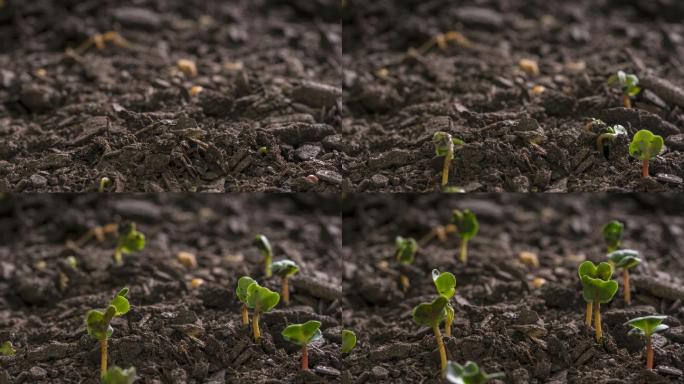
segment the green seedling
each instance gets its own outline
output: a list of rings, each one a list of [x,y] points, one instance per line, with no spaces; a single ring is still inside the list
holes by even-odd
[[[489,374],[480,369],[476,363],[469,361],[463,366],[453,361],[448,361],[445,373],[446,382],[454,384],[484,384],[496,378],[503,378],[506,374],[500,372]]]
[[[0,355],[5,356],[13,356],[17,353],[15,349],[10,341],[6,341],[1,345],[0,346]]]
[[[465,142],[457,138],[452,137],[452,135],[448,133],[439,131],[433,135],[433,142],[435,146],[435,152],[438,157],[444,157],[443,168],[442,173],[441,184],[442,188],[448,184],[449,172],[454,156],[455,147],[462,147],[465,143]]]
[[[457,232],[460,238],[460,261],[467,264],[467,242],[478,233],[479,225],[476,216],[469,210],[467,209],[463,211],[457,210],[453,210],[452,217],[452,223],[456,226]]]
[[[621,125],[614,125],[612,126],[607,126],[604,128],[602,133],[597,136],[596,143],[596,147],[597,151],[602,152],[605,158],[608,159],[609,157],[610,145],[617,137],[622,135],[625,136],[627,135],[627,130]]]
[[[656,135],[647,130],[640,130],[635,134],[629,147],[629,151],[630,155],[642,161],[642,177],[649,177],[649,160],[661,153],[664,147],[664,141],[662,136]]]
[[[267,155],[269,151],[268,152],[268,147],[263,146],[258,149],[258,153],[262,156],[263,156]]]
[[[357,336],[353,331],[344,329],[341,333],[342,342],[341,351],[343,353],[347,353],[351,352],[356,345],[357,341]]]
[[[86,325],[88,334],[93,338],[98,340],[100,344],[101,360],[101,377],[105,376],[107,372],[108,339],[110,338],[114,331],[110,324],[113,318],[122,316],[130,311],[130,304],[126,297],[128,293],[128,288],[123,288],[113,298],[106,310],[102,311],[98,310],[90,310],[86,316]]]
[[[272,265],[271,267],[273,253],[271,245],[267,237],[260,234],[255,237],[254,243],[257,247],[264,258],[265,277],[269,279],[272,275]]]
[[[616,86],[623,90],[623,103],[625,108],[632,108],[631,98],[639,94],[642,89],[638,86],[639,80],[637,76],[633,74],[627,74],[622,71],[618,71],[617,73],[609,77],[608,84],[612,86]]]
[[[434,333],[436,342],[439,350],[441,371],[442,373],[446,368],[447,357],[441,332],[439,327],[441,322],[446,316],[446,306],[449,302],[444,296],[440,296],[430,303],[421,303],[414,308],[412,313],[414,321],[419,325],[431,327]]]
[[[654,356],[651,336],[655,333],[663,331],[669,328],[667,325],[661,324],[663,320],[667,318],[667,316],[652,315],[650,316],[641,317],[632,319],[625,323],[625,325],[629,325],[634,328],[629,331],[629,335],[636,334],[646,337],[646,365],[647,369],[653,369],[653,360]]]
[[[106,373],[102,378],[101,381],[102,384],[133,384],[137,379],[137,373],[135,368],[131,367],[127,369],[122,369],[116,366],[112,366]]]
[[[450,337],[451,335],[452,326],[455,314],[455,311],[450,302],[451,298],[455,295],[456,278],[451,272],[444,272],[440,273],[438,269],[433,269],[432,274],[432,279],[439,294],[447,299],[445,325],[445,335]]]
[[[116,265],[119,266],[123,265],[123,259],[122,255],[142,250],[145,245],[145,235],[137,230],[135,223],[131,223],[128,233],[120,236],[114,254],[114,260]]]
[[[72,255],[73,256],[68,256],[66,259],[67,265],[73,270],[77,270],[78,264],[76,257]]]
[[[107,187],[110,184],[111,180],[107,177],[102,177],[100,180],[98,190],[100,193],[104,192]]]
[[[320,330],[321,322],[319,321],[312,320],[302,324],[294,324],[290,325],[283,330],[281,334],[286,340],[301,346],[301,370],[308,370],[308,353],[307,346],[311,343],[322,339],[322,334]]]
[[[610,253],[618,249],[621,241],[624,229],[624,224],[616,220],[613,220],[605,225],[602,229],[602,234],[604,238],[607,248],[607,252]]]
[[[395,258],[400,264],[409,265],[414,262],[415,255],[418,246],[416,240],[413,238],[404,238],[398,235],[395,240]],[[402,288],[404,292],[408,290],[410,283],[408,276],[402,273],[400,277]]]
[[[248,308],[253,309],[253,315],[252,326],[254,339],[257,343],[261,340],[261,335],[259,325],[259,320],[260,314],[267,312],[274,308],[280,302],[280,295],[276,292],[271,291],[271,290],[256,283],[255,283],[248,286],[246,299]]]
[[[578,274],[583,286],[583,298],[587,303],[587,310],[585,322],[589,327],[591,326],[592,312],[593,310],[596,342],[601,343],[603,339],[600,310],[600,304],[610,302],[618,289],[618,284],[616,280],[611,280],[613,271],[610,263],[602,262],[597,266],[592,261],[586,261],[581,263],[578,269]]]
[[[299,267],[293,261],[287,260],[282,260],[272,264],[272,272],[281,278],[281,295],[284,302],[286,306],[289,305],[289,282],[288,278],[293,275],[299,272]]]
[[[241,313],[242,325],[246,327],[249,325],[249,318],[247,298],[248,289],[252,284],[256,284],[256,281],[250,277],[244,276],[238,280],[238,284],[236,290],[236,295],[239,300],[242,304],[241,309]]]
[[[641,261],[638,251],[629,249],[622,249],[609,253],[607,256],[616,268],[622,268],[623,274],[623,288],[625,301],[629,306],[631,303],[630,281],[629,270],[630,269],[638,265]]]

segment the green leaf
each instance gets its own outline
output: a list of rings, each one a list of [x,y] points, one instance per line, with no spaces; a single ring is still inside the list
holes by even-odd
[[[452,222],[457,228],[458,233],[463,239],[468,240],[475,236],[478,232],[479,228],[479,225],[475,215],[468,209],[463,211],[457,210],[453,210],[452,215]]]
[[[496,378],[501,378],[505,376],[505,374],[501,372],[490,374],[485,373],[483,369],[482,371],[475,362],[469,361],[464,366],[452,361],[448,361],[445,372],[446,382],[454,384],[484,384]]]
[[[583,299],[587,302],[594,302],[598,293],[600,303],[606,303],[611,301],[618,289],[618,282],[611,280],[613,271],[611,265],[605,262],[601,262],[597,267],[592,261],[584,261],[578,268],[578,274],[583,286]]]
[[[105,315],[102,311],[96,310],[90,310],[86,316],[86,321],[87,331],[90,336],[98,340],[104,340],[110,337],[113,333],[113,329],[105,319]]]
[[[637,76],[633,74],[629,74],[624,77],[624,84],[628,87],[634,87],[639,84],[639,80]]]
[[[122,369],[116,366],[111,366],[101,380],[101,384],[132,384],[137,380],[136,371],[135,367],[131,367],[127,369]]]
[[[280,299],[280,295],[276,292],[271,291],[271,290],[256,283],[248,286],[246,299],[248,307],[252,308],[256,311],[260,313],[268,312],[277,305]]]
[[[109,305],[114,307],[116,311],[114,315],[117,316],[121,316],[129,312],[130,308],[130,304],[126,297],[128,292],[128,288],[123,288],[113,299]]]
[[[241,302],[246,304],[248,287],[252,285],[252,284],[256,284],[256,281],[250,277],[244,276],[238,280],[238,284],[236,290],[236,295]]]
[[[453,159],[454,145],[453,137],[448,133],[439,131],[441,132],[436,132],[433,136],[433,143],[435,146],[435,152],[437,156],[445,156],[449,159]]]
[[[667,325],[661,324],[668,316],[656,315],[651,315],[632,319],[626,322],[625,325],[629,325],[635,329],[630,330],[630,334],[638,333],[650,337],[653,333],[660,332],[669,328]]]
[[[321,322],[319,321],[311,320],[301,324],[294,324],[290,325],[283,330],[281,334],[286,340],[302,346],[321,339],[322,335],[320,330]]]
[[[611,133],[617,136],[618,135],[627,135],[627,131],[625,127],[621,125],[613,125],[615,126],[608,127],[609,134],[610,133]]]
[[[432,303],[421,303],[414,308],[412,314],[415,322],[420,325],[433,327],[437,325],[446,317],[446,310],[445,308],[448,302],[447,298],[443,296],[439,296]]]
[[[417,250],[417,243],[415,239],[411,238],[404,238],[398,235],[395,240],[395,256],[398,261],[403,264],[409,264],[413,263],[415,254]]]
[[[613,220],[605,225],[602,229],[602,233],[605,241],[607,245],[609,252],[611,252],[616,249],[619,245],[623,234],[624,226],[622,223],[616,220]]]
[[[455,294],[456,278],[452,273],[448,272],[444,272],[440,273],[437,269],[433,269],[432,274],[433,281],[439,294],[446,297],[447,299],[451,299]]]
[[[271,265],[273,273],[281,277],[285,277],[293,275],[299,272],[299,267],[293,261],[289,260],[283,260],[272,263]]]
[[[651,132],[647,130],[640,130],[635,134],[629,147],[629,152],[631,156],[643,161],[644,160],[649,160],[662,152],[664,146],[664,142],[662,137],[658,135],[655,135]]]
[[[641,88],[637,86],[630,86],[629,88],[628,86],[627,92],[628,96],[633,97],[637,95],[641,92]]]
[[[353,331],[344,329],[341,333],[342,341],[341,353],[348,353],[352,351],[355,346],[357,342],[357,337]]]
[[[627,249],[620,249],[607,254],[608,259],[612,261],[617,268],[631,269],[637,265],[642,261],[639,257],[639,252],[635,250]]]
[[[125,235],[119,238],[118,249],[120,249],[122,253],[127,254],[131,253],[135,251],[139,251],[143,249],[145,245],[145,238],[144,234],[136,230],[135,224],[131,224],[129,232]]]
[[[266,236],[260,234],[256,236],[254,241],[254,245],[256,245],[260,252],[263,256],[267,257],[272,255],[272,248],[270,243]]]
[[[13,356],[17,353],[15,349],[10,341],[5,341],[0,347],[0,355],[5,356]]]

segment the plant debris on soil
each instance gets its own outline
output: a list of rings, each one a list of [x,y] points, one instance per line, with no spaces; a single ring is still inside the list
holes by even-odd
[[[436,294],[430,271],[452,272],[457,279],[456,295],[452,301],[455,311],[453,336],[444,338],[449,359],[463,364],[468,360],[476,362],[488,372],[504,372],[507,376],[496,383],[684,383],[684,198],[676,195],[578,195],[530,196],[509,194],[450,197],[435,194],[422,196],[406,195],[354,195],[343,202],[343,323],[359,335],[359,345],[344,362],[350,367],[342,381],[348,383],[439,383],[439,358],[431,330],[414,324],[410,311],[419,303],[432,301]],[[632,305],[626,306],[622,294],[622,286],[611,302],[601,306],[605,344],[595,343],[593,331],[584,325],[585,309],[577,268],[583,260],[606,261],[606,249],[601,233],[602,226],[614,218],[626,224],[621,247],[638,250],[644,260],[632,270]],[[468,265],[458,262],[458,240],[452,233],[444,243],[436,237],[426,237],[435,227],[450,223],[451,209],[472,209],[481,224],[477,236],[470,240]],[[628,319],[654,314],[667,315],[668,331],[653,336],[655,355],[654,371],[645,369],[644,339],[628,335],[630,327],[624,324]],[[398,267],[394,259],[394,238],[399,235],[417,238],[420,244],[413,265]],[[401,289],[400,274],[409,276],[411,284],[405,294]]]
[[[435,158],[432,135],[441,130],[467,142],[456,151],[449,183],[469,191],[561,192],[574,191],[684,191],[684,83],[681,63],[684,59],[684,3],[665,0],[581,0],[568,2],[540,0],[383,0],[375,1],[350,1],[343,11],[343,68],[344,105],[342,131],[345,138],[342,160],[349,191],[438,192],[441,159]],[[651,178],[640,178],[640,163],[627,154],[630,137],[642,128],[663,136],[667,149],[651,161]],[[608,152],[595,150],[598,133],[584,128],[591,118],[625,126],[629,135],[613,142]],[[621,91],[606,84],[608,78],[621,70],[639,75],[642,92],[633,99],[633,109],[623,108]]]
[[[266,196],[179,196],[159,195],[143,198],[136,195],[83,195],[4,196],[0,203],[0,341],[11,341],[17,352],[15,356],[0,356],[0,383],[99,383],[99,349],[97,341],[87,336],[84,318],[88,309],[101,308],[123,287],[129,287],[130,313],[113,320],[115,331],[109,342],[110,366],[135,367],[141,379],[136,383],[321,383],[338,381],[343,369],[338,357],[341,344],[339,253],[341,248],[341,223],[338,198],[334,195]],[[238,278],[247,274],[271,290],[280,291],[280,279],[263,279],[263,260],[252,241],[258,232],[268,236],[274,248],[274,260],[291,259],[301,268],[299,274],[290,278],[290,307],[281,304],[261,317],[262,340],[259,346],[252,341],[250,329],[241,326],[240,305],[234,294]],[[320,320],[324,342],[309,348],[310,371],[299,371],[299,348],[283,339],[281,332],[288,324]],[[123,267],[114,267],[112,259],[117,234],[94,229],[112,223],[122,224],[133,221],[146,236],[146,246],[142,251],[126,255]],[[74,270],[66,260],[70,256],[77,258]]]
[[[338,0],[213,0],[189,2],[181,0],[32,1],[0,0],[0,191],[95,191],[102,176],[114,181],[107,190],[116,191],[338,191],[342,182],[337,152],[342,148],[340,132],[341,86],[341,30]]]

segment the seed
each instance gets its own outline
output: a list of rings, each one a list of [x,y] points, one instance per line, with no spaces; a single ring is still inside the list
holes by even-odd
[[[531,93],[534,95],[538,95],[542,94],[545,90],[545,87],[540,85],[536,85],[531,89]]]
[[[192,288],[197,288],[203,284],[204,284],[204,280],[200,278],[193,278],[190,284]]]
[[[539,67],[536,61],[529,59],[521,59],[519,63],[519,65],[520,69],[529,75],[533,76],[537,76],[540,72]]]
[[[184,251],[180,251],[177,255],[177,260],[188,269],[193,269],[197,267],[197,263],[195,255],[189,252]]]
[[[538,258],[536,254],[528,251],[523,251],[519,253],[519,258],[521,262],[529,267],[535,268],[539,267],[539,263]]]
[[[190,90],[189,92],[190,96],[195,96],[202,92],[203,91],[203,87],[199,86],[193,86]]]
[[[186,75],[186,76],[193,77],[197,76],[198,72],[196,66],[194,62],[188,59],[182,59],[178,60],[177,65],[178,69]]]

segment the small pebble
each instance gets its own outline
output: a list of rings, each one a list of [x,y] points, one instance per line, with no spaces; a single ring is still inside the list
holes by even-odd
[[[316,172],[316,176],[321,180],[329,183],[338,185],[342,183],[343,180],[342,176],[338,173],[334,171],[326,170],[320,170]]]
[[[375,378],[379,380],[383,380],[388,379],[389,375],[389,371],[385,368],[380,366],[376,366],[371,369],[371,375]]]
[[[376,188],[382,188],[387,186],[389,182],[389,178],[385,176],[380,174],[376,174],[371,177],[370,181],[372,186]]]
[[[44,369],[38,366],[33,366],[35,367],[30,368],[29,373],[32,378],[37,380],[44,379],[47,377],[47,371]]]
[[[321,151],[321,147],[315,145],[305,144],[298,148],[295,152],[297,158],[303,161],[310,160],[316,158]]]
[[[35,174],[30,177],[31,184],[36,188],[42,188],[47,186],[47,180],[44,176],[37,174]]]

